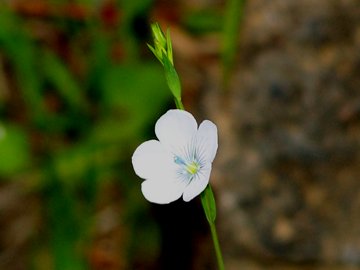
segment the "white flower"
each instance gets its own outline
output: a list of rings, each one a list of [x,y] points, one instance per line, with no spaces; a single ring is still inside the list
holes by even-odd
[[[145,180],[142,184],[142,193],[148,201],[161,204],[169,203],[176,200],[182,196],[184,201],[189,201],[198,195],[205,189],[208,184],[213,161],[217,151],[218,144],[217,127],[210,121],[206,120],[202,122],[198,128],[197,123],[193,116],[188,112],[181,110],[170,110],[159,118],[155,126],[155,131],[156,135],[159,140],[150,140],[143,143],[135,150],[132,159],[132,163],[136,174]]]

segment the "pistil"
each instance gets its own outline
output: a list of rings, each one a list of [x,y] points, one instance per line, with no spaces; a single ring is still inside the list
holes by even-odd
[[[187,163],[186,170],[189,174],[193,175],[197,173],[200,167],[198,163],[194,161],[192,163],[188,164]]]

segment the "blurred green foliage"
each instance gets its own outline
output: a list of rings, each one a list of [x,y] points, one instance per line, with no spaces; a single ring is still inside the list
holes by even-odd
[[[127,242],[128,258],[136,258],[135,253],[156,251],[158,243],[156,228],[149,219],[146,223],[151,230],[142,236],[130,230],[146,231],[138,226],[144,226],[143,216],[146,203],[140,196],[140,182],[131,171],[130,162],[132,151],[150,129],[156,119],[165,109],[171,95],[167,89],[162,68],[154,61],[148,61],[140,57],[140,50],[143,45],[131,28],[135,17],[145,15],[152,1],[120,1],[119,5],[122,11],[122,22],[109,29],[104,24],[100,15],[77,21],[72,18],[54,18],[49,22],[43,22],[45,31],[54,31],[65,40],[54,44],[38,37],[30,30],[31,19],[24,18],[4,7],[0,8],[0,60],[6,63],[5,76],[9,89],[7,97],[1,97],[0,156],[0,177],[5,181],[17,180],[20,174],[22,181],[30,187],[29,192],[41,195],[44,214],[45,232],[35,239],[32,263],[34,269],[44,269],[44,262],[39,259],[44,250],[50,250],[52,269],[88,269],[86,244],[91,242],[91,232],[102,186],[113,181],[121,191],[125,204],[118,220],[125,218],[124,225],[134,237]],[[115,45],[120,45],[122,57],[112,58]],[[94,9],[89,0],[88,9]],[[100,14],[100,10],[95,10],[95,14]],[[77,71],[77,64],[82,67]]]
[[[29,167],[30,163],[30,151],[29,146],[25,132],[18,127],[9,125],[5,126],[1,125],[0,128],[0,175],[5,176],[10,176],[24,170]]]
[[[190,12],[184,16],[184,18],[183,22],[189,31],[195,34],[204,34],[209,33],[221,31],[222,21],[223,18],[220,13],[219,10],[209,9],[205,9],[207,10],[200,9],[202,10],[195,10],[191,12]]]
[[[246,0],[227,0],[226,3],[226,7],[224,17],[223,29],[222,34],[222,51],[223,73],[223,87],[226,91],[227,89],[232,69],[235,63],[238,47],[239,42],[238,41],[240,34],[240,26],[243,18]]]

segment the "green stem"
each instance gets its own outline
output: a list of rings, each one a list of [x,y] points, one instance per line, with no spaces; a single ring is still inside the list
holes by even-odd
[[[221,270],[225,270],[224,264],[222,256],[222,254],[219,243],[216,228],[215,223],[209,223],[212,237],[215,250],[218,264],[218,269]]]
[[[184,110],[184,107],[181,100],[175,98],[175,102],[177,109]]]
[[[220,247],[216,230],[215,220],[216,218],[216,204],[213,192],[212,191],[210,184],[209,184],[201,194],[201,200],[205,215],[210,227],[212,237],[216,255],[219,270],[224,270],[224,264]]]
[[[161,30],[158,24],[152,24],[152,30],[154,37],[154,47],[149,45],[150,49],[162,64],[164,67],[167,83],[174,97],[175,102],[177,109],[184,110],[184,107],[181,100],[181,84],[177,73],[173,64],[172,49],[171,41],[169,32],[167,32],[166,42],[164,35]],[[209,184],[201,194],[201,200],[204,211],[207,219],[209,223],[212,237],[216,254],[218,265],[219,270],[224,270],[224,264],[220,247],[217,235],[215,223],[216,213],[216,205],[214,195]],[[228,57],[224,57],[225,59],[230,58]],[[236,1],[241,1],[239,0],[233,0]]]
[[[221,251],[220,246],[218,239],[215,223],[214,223],[216,215],[216,209],[214,196],[211,189],[210,185],[208,185],[203,193],[202,192],[201,199],[203,208],[209,224],[213,241],[214,246],[219,270],[225,270]],[[177,109],[184,110],[184,107],[181,100],[175,97],[176,98],[174,98]]]

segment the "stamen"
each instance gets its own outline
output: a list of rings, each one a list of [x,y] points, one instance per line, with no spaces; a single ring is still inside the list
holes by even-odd
[[[181,157],[175,156],[174,158],[174,162],[179,165],[185,165],[186,167],[186,163],[185,162]]]
[[[174,162],[179,165],[181,169],[180,170],[179,172],[183,175],[188,175],[185,177],[191,177],[199,172],[200,168],[201,168],[200,163],[195,160],[189,161],[178,156],[174,156]]]

